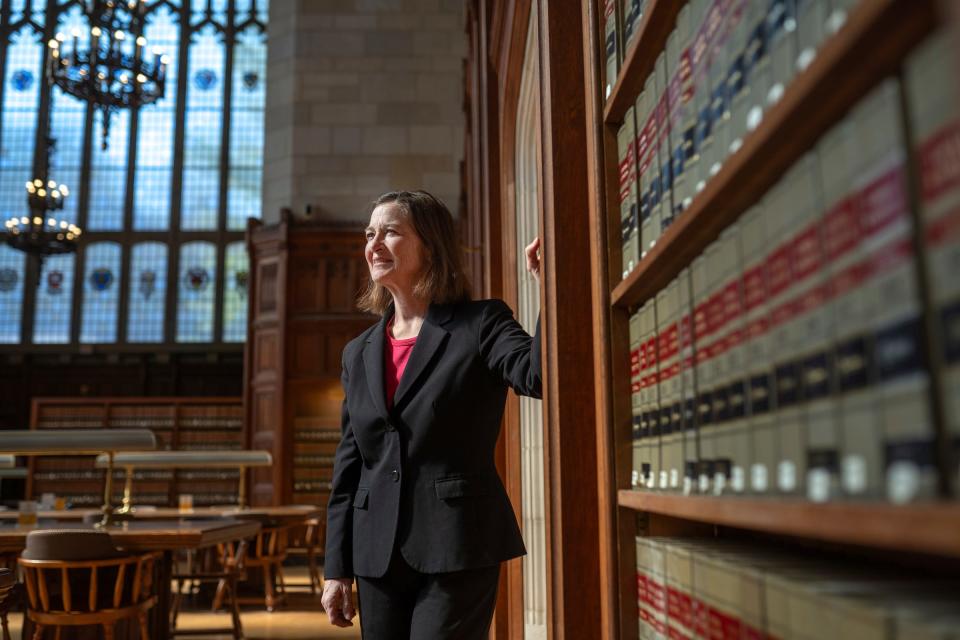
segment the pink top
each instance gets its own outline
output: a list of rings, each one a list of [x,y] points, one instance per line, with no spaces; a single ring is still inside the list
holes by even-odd
[[[384,352],[385,362],[385,386],[387,406],[392,409],[394,396],[411,353],[417,340],[416,336],[411,338],[403,339],[396,339],[391,335],[392,321],[386,327],[386,343]]]

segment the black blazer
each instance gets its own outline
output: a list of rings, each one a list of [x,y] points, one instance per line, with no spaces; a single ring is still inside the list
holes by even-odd
[[[491,565],[526,553],[514,513],[495,468],[494,454],[508,386],[523,395],[541,397],[541,380],[539,320],[534,338],[523,330],[506,304],[498,299],[431,306],[396,391],[393,410],[387,411],[384,386],[385,331],[392,309],[374,326],[349,343],[344,350],[342,380],[346,396],[342,410],[342,439],[337,449],[328,511],[324,574],[328,578],[379,577],[385,574],[395,542],[409,565],[424,573],[448,572]]]

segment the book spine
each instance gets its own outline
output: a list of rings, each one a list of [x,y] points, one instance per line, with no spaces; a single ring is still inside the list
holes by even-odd
[[[711,426],[712,404],[709,389],[709,378],[707,365],[709,346],[707,331],[708,315],[707,303],[708,297],[708,285],[707,262],[704,254],[694,259],[691,265],[691,292],[693,320],[695,402],[695,415],[698,457],[697,464],[697,493],[707,493],[714,471],[713,465],[714,451]]]
[[[794,0],[772,0],[768,10],[766,24],[766,36],[769,52],[769,65],[766,69],[767,76],[765,80],[766,90],[766,109],[777,103],[792,80],[795,74],[797,54],[797,45],[795,33],[796,15],[796,5]]]
[[[632,106],[626,113],[624,122],[617,134],[618,156],[619,197],[621,229],[622,263],[622,277],[626,278],[636,265],[637,221],[638,217],[637,206],[637,166],[636,159],[634,110]]]
[[[656,60],[654,73],[656,91],[658,98],[656,113],[657,131],[656,150],[660,181],[658,192],[660,215],[660,234],[662,235],[672,222],[674,215],[672,176],[672,157],[670,145],[669,86],[666,68],[666,54],[662,52]]]
[[[741,226],[735,223],[720,236],[725,255],[726,283],[723,293],[724,314],[726,322],[722,360],[727,420],[723,428],[728,442],[728,456],[731,460],[729,486],[733,493],[738,494],[745,492],[747,487],[747,473],[750,467],[752,455],[746,400],[746,378],[744,374],[746,363],[744,342],[745,334],[744,292],[740,248]]]
[[[680,489],[683,463],[683,432],[680,390],[681,385],[679,357],[679,334],[680,328],[677,319],[679,283],[675,279],[657,296],[658,320],[661,327],[659,342],[661,358],[660,380],[661,400],[661,423],[663,451],[663,480],[661,489],[675,491]]]
[[[641,346],[641,317],[639,312],[632,314],[629,320],[629,332],[630,348],[629,357],[631,396],[631,411],[632,461],[631,488],[635,489],[641,486],[641,479],[643,460],[643,440],[645,436],[642,431]]]
[[[930,381],[921,333],[922,321],[912,240],[913,231],[908,202],[905,160],[905,143],[900,117],[900,87],[896,80],[889,80],[878,87],[866,100],[866,116],[857,121],[859,138],[862,146],[873,146],[872,153],[866,155],[857,180],[859,214],[866,247],[867,294],[874,307],[869,315],[874,346],[874,373],[880,399],[883,428],[886,493],[889,500],[899,503],[935,495],[937,478],[934,451],[934,433],[928,398]]]
[[[682,492],[686,495],[693,493],[697,480],[698,443],[697,445],[695,360],[693,326],[693,313],[690,268],[684,268],[678,277],[678,327],[680,379],[680,411],[683,434],[683,463]]]
[[[609,97],[618,76],[618,65],[619,57],[618,53],[616,7],[616,0],[606,0],[604,4],[604,34],[605,70],[605,86],[604,93],[605,99]]]
[[[652,76],[645,81],[644,89],[638,97],[635,108],[637,126],[635,147],[638,167],[638,200],[640,224],[639,241],[639,249],[641,259],[646,255],[655,240],[653,233],[652,208],[652,181],[654,172],[651,167],[650,156],[652,135],[651,104],[653,97]]]
[[[906,61],[906,83],[910,122],[914,138],[911,142],[917,159],[921,194],[920,211],[923,228],[924,257],[935,321],[933,354],[940,369],[940,392],[947,435],[951,443],[950,478],[955,496],[960,495],[960,280],[957,276],[957,266],[960,262],[960,148],[960,94],[953,66],[943,61],[955,59],[956,50],[950,33],[944,31],[931,36]]]
[[[796,0],[796,30],[797,52],[796,67],[797,71],[804,71],[815,58],[817,50],[822,43],[827,33],[827,22],[830,10],[829,2],[821,0]]]
[[[689,81],[690,71],[689,59],[687,55],[689,34],[690,6],[685,5],[678,16],[677,26],[668,38],[666,59],[667,89],[669,112],[669,143],[672,207],[672,218],[679,216],[687,205],[688,199],[686,194],[687,182],[684,173],[688,146],[685,142],[692,96],[687,95],[687,85]],[[692,126],[689,133],[692,137]]]
[[[749,80],[762,49],[762,15],[756,1],[746,0],[739,8],[741,14],[737,17],[735,26],[732,31],[729,47],[731,53],[727,74],[727,110],[726,115],[728,122],[728,153],[735,153],[742,145],[743,139],[747,132],[747,114],[750,103],[750,88]]]

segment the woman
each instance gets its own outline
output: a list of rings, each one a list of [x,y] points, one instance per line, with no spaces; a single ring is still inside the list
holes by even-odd
[[[494,465],[494,453],[508,386],[520,394],[541,397],[539,321],[534,338],[527,334],[500,300],[471,301],[451,214],[441,202],[424,191],[386,193],[376,201],[366,233],[365,255],[371,282],[360,302],[361,308],[383,315],[380,322],[349,343],[343,351],[342,381],[346,396],[342,411],[342,438],[337,450],[328,512],[322,604],[334,626],[353,626],[352,582],[355,577],[363,613],[362,630],[366,639],[485,639],[494,609],[500,562],[526,553],[514,513]],[[528,270],[539,280],[538,238],[526,250]]]

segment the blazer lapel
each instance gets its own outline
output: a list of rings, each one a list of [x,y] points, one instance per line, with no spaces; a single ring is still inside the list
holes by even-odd
[[[369,336],[363,352],[363,360],[367,384],[374,406],[381,415],[386,419],[388,415],[386,404],[384,381],[384,366],[385,334],[387,323],[393,314],[392,306],[384,315],[377,327]]]
[[[449,333],[442,325],[448,321],[453,312],[452,305],[431,305],[419,332],[417,340],[405,368],[394,397],[394,407],[400,406],[404,399],[415,387],[418,380],[425,372],[445,340]]]

